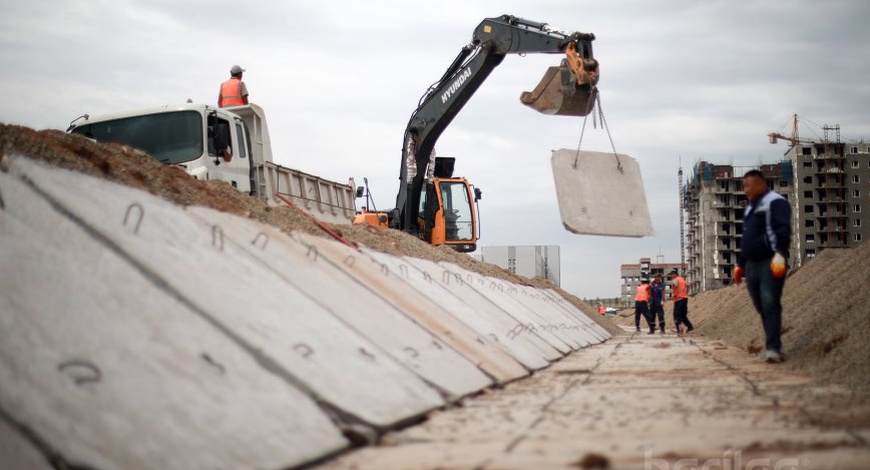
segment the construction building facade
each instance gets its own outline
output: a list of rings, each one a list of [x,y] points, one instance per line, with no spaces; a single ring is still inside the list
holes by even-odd
[[[811,259],[823,249],[855,246],[870,237],[870,143],[841,143],[838,138],[833,142],[798,142],[786,152],[786,157],[793,163],[795,171],[795,202],[793,209],[795,220],[795,265],[799,266]]]
[[[531,278],[536,277],[545,278],[557,286],[560,286],[560,247],[556,245],[550,246],[482,246],[478,258],[481,261],[494,264],[519,275]]]

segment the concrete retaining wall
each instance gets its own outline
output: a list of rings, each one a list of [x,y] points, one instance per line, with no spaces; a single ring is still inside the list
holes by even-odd
[[[9,173],[0,173],[0,267],[0,434],[0,461],[36,468],[52,459],[90,468],[292,468],[339,452],[353,443],[372,441],[379,433],[411,423],[433,410],[493,385],[520,379],[573,351],[608,339],[608,333],[556,294],[485,277],[449,265],[358,250],[321,238],[300,234],[289,235],[247,219],[200,208],[180,208],[147,193],[19,158],[5,158]]]

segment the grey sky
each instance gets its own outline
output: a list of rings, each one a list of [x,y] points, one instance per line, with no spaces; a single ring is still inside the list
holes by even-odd
[[[532,89],[548,66],[559,63],[557,55],[510,56],[497,68],[438,141],[437,154],[457,157],[456,171],[481,188],[482,245],[561,245],[562,286],[583,297],[619,295],[619,265],[662,254],[664,262],[679,262],[677,175],[680,160],[687,173],[698,159],[740,165],[778,161],[787,147],[767,144],[768,131],[790,132],[789,121],[795,112],[807,120],[801,136],[818,138],[818,124],[841,124],[843,140],[870,139],[870,3],[862,1],[584,1],[573,0],[424,2],[393,0],[354,2],[349,0],[233,2],[100,0],[4,2],[0,26],[0,89],[6,90],[0,121],[37,128],[64,128],[75,117],[183,101],[215,103],[218,87],[232,64],[242,64],[251,99],[267,111],[276,162],[335,180],[368,177],[379,210],[395,205],[403,131],[425,88],[438,79],[484,17],[511,14],[564,29],[596,33],[594,49],[601,66],[602,105],[617,151],[634,156],[640,163],[656,236],[639,240],[573,235],[561,228],[549,160],[551,149],[578,147],[582,118],[542,116],[519,104],[519,93]],[[610,151],[606,133],[592,129],[589,121],[582,149]]]

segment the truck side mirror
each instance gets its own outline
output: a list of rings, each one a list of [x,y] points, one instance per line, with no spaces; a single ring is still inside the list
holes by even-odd
[[[478,188],[474,188],[474,194],[475,202],[480,201],[478,200],[482,199],[482,191]]]
[[[357,186],[356,189],[356,193],[355,197],[358,198],[359,198],[363,197],[364,193],[364,187],[362,186]]]

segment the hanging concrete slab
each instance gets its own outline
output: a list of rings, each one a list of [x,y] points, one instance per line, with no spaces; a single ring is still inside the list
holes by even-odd
[[[54,468],[49,463],[48,457],[42,453],[34,443],[24,437],[25,433],[9,424],[5,420],[0,420],[0,460],[3,464],[4,468],[15,469],[40,470],[53,470]]]
[[[51,169],[23,159],[15,159],[11,166],[14,172],[25,174],[53,202],[63,207],[99,238],[127,257],[139,269],[161,282],[198,314],[251,354],[266,369],[309,394],[347,423],[370,426],[383,430],[414,420],[444,402],[436,391],[374,344],[351,329],[241,248],[248,240],[235,242],[217,225],[210,226],[191,216],[179,207],[144,192],[64,170]]]
[[[448,400],[453,401],[492,385],[492,381],[473,363],[406,316],[362,283],[342,271],[327,259],[317,256],[317,252],[274,227],[230,214],[200,207],[188,210],[210,224],[220,226],[226,235],[237,240],[250,240],[247,250],[285,279],[341,320],[379,346],[426,381],[439,389]]]
[[[529,332],[522,322],[481,295],[460,277],[457,277],[443,266],[431,261],[414,258],[403,257],[404,261],[424,272],[425,279],[429,279],[448,291],[460,301],[461,310],[455,310],[461,319],[479,331],[496,340],[528,367],[537,369],[545,366],[550,362],[560,358],[564,355],[538,334]]]
[[[580,349],[580,344],[573,340],[568,333],[560,328],[560,321],[552,321],[544,316],[540,312],[531,310],[510,295],[510,288],[502,280],[480,275],[464,269],[457,265],[451,263],[439,262],[458,279],[462,279],[476,292],[503,310],[509,312],[525,329],[529,329],[563,354],[567,354],[574,350]]]
[[[579,234],[634,237],[650,236],[654,234],[638,162],[628,155],[599,152],[578,151],[567,149],[554,150],[551,159],[558,203],[563,224],[568,231]]]
[[[4,204],[0,214],[0,263],[7,275],[0,276],[0,404],[5,419],[0,420],[0,458],[5,468],[40,468],[21,459],[33,458],[6,448],[13,443],[5,438],[11,431],[38,443],[44,452],[60,458],[73,468],[178,469],[225,468],[284,468],[299,465],[336,452],[348,445],[336,426],[310,398],[257,363],[250,354],[192,311],[182,302],[70,220],[73,215],[57,210],[24,184],[0,172],[0,190]]]
[[[529,371],[522,366],[527,363],[519,360],[509,351],[505,351],[485,333],[472,328],[455,315],[455,311],[448,305],[443,302],[442,292],[438,292],[431,297],[424,295],[427,290],[436,289],[432,286],[423,286],[418,290],[408,284],[407,271],[391,270],[354,250],[344,245],[302,233],[295,234],[304,244],[314,247],[318,254],[362,283],[414,320],[467,357],[475,361],[478,366],[497,381],[503,383],[528,375]]]

